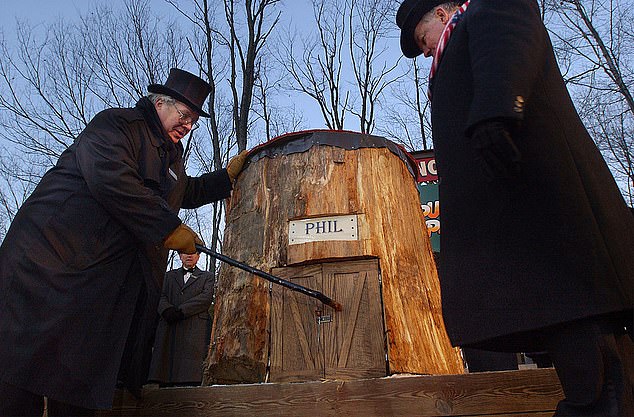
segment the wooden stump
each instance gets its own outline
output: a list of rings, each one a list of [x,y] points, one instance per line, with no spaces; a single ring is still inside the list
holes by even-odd
[[[271,352],[271,380],[341,379],[374,376],[378,373],[456,374],[464,373],[459,351],[450,345],[442,321],[438,278],[415,183],[406,163],[394,153],[394,144],[382,138],[340,132],[315,132],[288,137],[283,141],[252,151],[251,160],[236,182],[228,207],[223,253],[262,270],[279,274],[302,285],[309,285],[343,304],[344,312],[338,313],[314,300],[274,286],[271,301],[268,281],[225,265],[219,275],[211,345],[205,368],[204,384],[263,382]],[[289,222],[312,219],[316,221],[354,215],[359,234],[353,239],[312,241],[296,244],[289,243]],[[360,138],[376,138],[376,147],[344,148]],[[385,357],[383,346],[387,347],[387,372],[375,363]],[[339,368],[341,372],[314,371],[318,366]],[[346,135],[343,141],[335,137],[335,145],[328,144],[329,135]],[[372,356],[372,363],[359,359],[359,355]],[[383,333],[385,342],[376,343]],[[258,152],[269,155],[257,159]],[[273,322],[271,326],[271,304],[273,308]]]

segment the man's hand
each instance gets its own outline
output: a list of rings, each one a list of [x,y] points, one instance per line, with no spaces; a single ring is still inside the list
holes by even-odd
[[[228,163],[226,169],[229,176],[232,182],[237,178],[243,167],[247,157],[249,151],[243,150],[241,153],[233,157]]]
[[[162,316],[168,324],[173,324],[184,319],[185,318],[184,314],[181,310],[171,306],[164,310],[162,314],[161,313]]]
[[[470,139],[473,147],[477,155],[477,159],[481,166],[487,179],[491,180],[496,179],[517,177],[520,173],[521,154],[512,139],[508,129],[502,121],[496,120],[483,122],[475,127]]]
[[[197,252],[195,244],[204,245],[203,241],[199,237],[193,230],[183,223],[181,223],[177,228],[173,230],[163,243],[164,248],[175,250],[187,254],[193,254]]]

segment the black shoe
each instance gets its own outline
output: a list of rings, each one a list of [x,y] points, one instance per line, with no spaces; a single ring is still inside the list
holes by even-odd
[[[599,398],[591,404],[577,404],[565,399],[559,402],[554,417],[634,417],[634,387],[632,382],[634,375],[631,374],[631,363],[633,359],[630,355],[634,350],[630,340],[621,340],[618,335],[606,334],[601,337],[600,346],[603,361],[604,375],[604,380]]]

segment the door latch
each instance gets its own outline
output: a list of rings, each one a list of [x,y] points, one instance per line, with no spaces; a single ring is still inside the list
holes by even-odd
[[[326,315],[322,316],[320,315],[316,318],[317,324],[329,323],[332,322],[332,316],[330,315]]]

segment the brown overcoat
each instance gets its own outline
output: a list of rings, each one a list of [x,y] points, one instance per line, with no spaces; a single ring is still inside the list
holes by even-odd
[[[132,109],[109,109],[97,114],[75,141],[60,157],[56,165],[45,174],[36,188],[17,213],[0,249],[0,380],[38,394],[87,408],[110,408],[125,345],[127,353],[123,378],[143,378],[132,374],[136,361],[141,360],[148,344],[148,336],[156,308],[166,265],[167,252],[160,243],[181,222],[177,215],[180,207],[193,208],[228,196],[232,187],[225,169],[194,178],[186,175],[182,163],[182,146],[171,142],[162,127],[153,106],[146,97]]]

